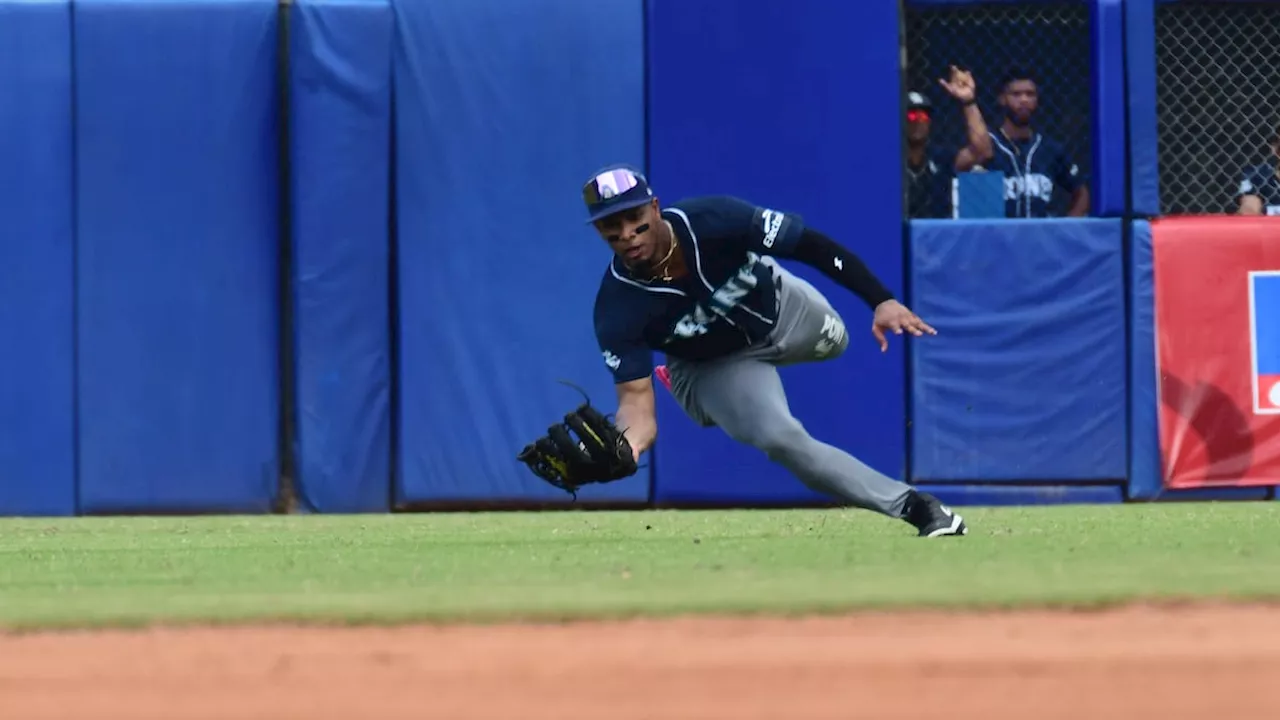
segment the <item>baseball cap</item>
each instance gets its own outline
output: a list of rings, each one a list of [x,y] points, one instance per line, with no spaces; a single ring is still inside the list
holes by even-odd
[[[648,204],[652,199],[653,193],[643,173],[630,165],[620,164],[603,168],[592,176],[582,187],[583,199],[588,211],[588,223],[618,212]]]
[[[928,110],[932,108],[931,100],[927,96],[920,92],[916,91],[910,91],[907,95],[907,109],[923,109]]]

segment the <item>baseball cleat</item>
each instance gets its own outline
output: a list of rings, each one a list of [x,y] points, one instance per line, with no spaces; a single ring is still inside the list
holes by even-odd
[[[919,530],[919,537],[959,536],[967,534],[967,527],[962,517],[931,495],[913,490],[909,494],[904,512],[904,519]]]

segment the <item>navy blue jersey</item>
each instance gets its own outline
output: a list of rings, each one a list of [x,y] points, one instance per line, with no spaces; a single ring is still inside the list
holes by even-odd
[[[925,161],[921,167],[912,167],[908,162],[907,171],[908,199],[908,216],[912,218],[949,218],[953,216],[951,197],[956,151],[949,152],[931,144],[926,150]]]
[[[1027,140],[1013,141],[1001,132],[989,132],[993,145],[993,158],[983,165],[984,169],[1003,172],[1007,218],[1041,218],[1054,216],[1054,195],[1057,190],[1070,195],[1085,182],[1077,165],[1071,158],[1063,144],[1035,131]]]
[[[1260,198],[1263,206],[1263,214],[1271,216],[1280,215],[1280,176],[1275,165],[1270,164],[1263,164],[1246,169],[1236,196],[1237,201],[1244,195],[1253,195]]]
[[[757,206],[727,195],[685,199],[664,208],[661,215],[672,224],[689,273],[674,281],[649,281],[634,278],[616,255],[604,273],[595,301],[594,318],[595,333],[605,362],[617,384],[648,376],[653,371],[652,352],[657,351],[686,360],[709,360],[748,346],[771,333],[778,315],[778,290],[772,270],[760,261],[763,255],[789,256],[802,233],[803,223],[799,216]]]

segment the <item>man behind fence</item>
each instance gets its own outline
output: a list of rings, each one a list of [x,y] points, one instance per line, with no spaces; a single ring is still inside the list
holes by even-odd
[[[939,79],[939,83],[960,105],[965,123],[967,145],[957,151],[945,149],[931,142],[933,111],[932,103],[926,95],[917,91],[908,92],[907,132],[908,148],[907,162],[908,212],[909,218],[948,218],[953,216],[951,194],[952,182],[956,172],[965,172],[990,159],[993,153],[989,132],[976,102],[976,84],[970,72],[951,66],[949,79]]]
[[[1274,156],[1268,161],[1246,169],[1236,197],[1239,205],[1238,213],[1244,215],[1257,215],[1280,216],[1280,162],[1280,123],[1270,145]]]
[[[997,99],[1005,117],[997,131],[990,133],[994,147],[994,157],[982,165],[983,169],[1003,172],[1005,186],[1006,218],[1040,218],[1052,216],[1054,195],[1058,190],[1067,193],[1070,198],[1066,216],[1081,217],[1088,215],[1090,201],[1088,188],[1080,174],[1078,166],[1070,156],[1064,144],[1034,129],[1032,123],[1038,109],[1038,82],[1030,71],[1019,68],[1009,70],[999,84]]]

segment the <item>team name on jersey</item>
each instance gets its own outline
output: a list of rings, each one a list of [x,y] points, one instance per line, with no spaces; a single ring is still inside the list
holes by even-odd
[[[678,320],[674,325],[667,342],[703,335],[708,332],[708,326],[718,318],[725,318],[758,286],[759,280],[754,271],[758,264],[759,256],[753,253],[748,253],[748,262],[742,266],[725,283],[715,290],[707,301],[696,303],[693,309]]]
[[[1051,200],[1055,185],[1052,179],[1045,175],[1038,173],[1033,173],[1022,176],[1005,176],[1004,181],[1005,200],[1014,200],[1024,196],[1030,196],[1047,202]]]

